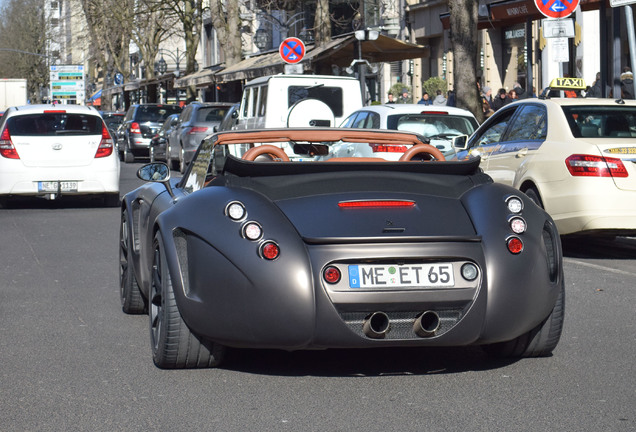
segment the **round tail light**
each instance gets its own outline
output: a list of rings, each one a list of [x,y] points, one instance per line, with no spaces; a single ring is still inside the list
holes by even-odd
[[[512,237],[507,240],[507,246],[509,251],[513,254],[518,254],[522,252],[523,250],[523,243],[521,239],[517,237]]]
[[[339,282],[341,278],[341,274],[339,269],[333,266],[328,266],[323,272],[323,276],[326,282],[330,284],[335,284]]]
[[[277,258],[280,254],[280,249],[276,243],[270,241],[265,243],[264,243],[261,248],[261,253],[262,257],[268,260],[273,260]]]

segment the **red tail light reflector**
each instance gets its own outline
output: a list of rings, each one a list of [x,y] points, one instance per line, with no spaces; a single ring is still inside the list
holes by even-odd
[[[270,241],[263,244],[261,248],[261,253],[262,257],[268,260],[273,260],[277,258],[280,254],[280,250],[277,244],[273,242]]]
[[[113,141],[107,128],[104,124],[102,130],[102,137],[96,153],[95,158],[100,158],[110,156],[113,152]]]
[[[192,127],[188,133],[188,134],[192,134],[205,132],[209,131],[207,127]]]
[[[323,276],[326,282],[330,284],[335,284],[339,282],[341,278],[341,274],[339,269],[333,266],[328,266],[323,272]]]
[[[442,111],[422,111],[421,114],[426,115],[448,115],[448,112]]]
[[[373,152],[394,152],[403,153],[407,150],[407,146],[395,145],[388,145],[374,144],[370,144]]]
[[[130,126],[130,133],[135,134],[141,134],[141,131],[139,123],[135,122],[133,122]]]
[[[572,176],[605,177],[628,177],[627,171],[621,159],[617,158],[575,154],[566,159],[566,165],[569,171]]]
[[[510,253],[514,254],[518,254],[522,252],[524,247],[523,243],[521,239],[517,237],[512,237],[507,240],[507,246]]]
[[[405,200],[360,200],[356,201],[342,201],[337,204],[341,208],[369,208],[373,207],[378,208],[382,208],[411,207],[415,207],[415,201]]]
[[[20,159],[20,158],[12,142],[8,126],[5,128],[0,136],[0,155],[6,158],[13,159]]]
[[[66,113],[66,110],[44,110],[43,113],[46,114],[62,114]]]

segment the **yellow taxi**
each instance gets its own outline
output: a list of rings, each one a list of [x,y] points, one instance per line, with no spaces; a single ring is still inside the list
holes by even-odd
[[[466,140],[457,139],[455,145],[459,159],[480,156],[482,169],[496,181],[510,185],[524,192],[553,217],[561,235],[573,234],[598,235],[636,235],[636,101],[632,100],[571,97],[552,97],[567,94],[579,94],[585,87],[583,80],[574,78],[554,80],[544,97],[523,100],[504,106],[486,121]]]

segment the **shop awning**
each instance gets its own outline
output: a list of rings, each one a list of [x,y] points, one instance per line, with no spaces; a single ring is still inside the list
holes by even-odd
[[[200,87],[205,87],[209,85],[214,82],[214,74],[218,71],[207,68],[194,73],[175,80],[175,88],[183,88],[191,86]]]
[[[333,65],[343,68],[349,66],[353,60],[358,58],[357,41],[353,33],[342,37],[335,38],[327,44],[321,47],[316,47],[312,45],[307,45],[307,53],[300,64],[305,72],[318,70],[320,65],[330,69]],[[378,39],[373,41],[362,41],[362,58],[372,63],[399,61],[415,58],[429,57],[430,51],[428,47],[401,41],[385,35],[379,35]],[[262,76],[283,73],[286,65],[277,51],[251,57],[218,72],[213,76],[217,82],[224,82],[240,80],[248,80]]]

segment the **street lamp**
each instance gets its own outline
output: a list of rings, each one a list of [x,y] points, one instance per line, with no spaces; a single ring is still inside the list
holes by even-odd
[[[372,67],[368,61],[362,58],[362,42],[366,40],[372,41],[378,39],[379,35],[379,31],[368,29],[369,28],[362,30],[356,30],[354,34],[356,39],[358,40],[358,59],[354,59],[350,65],[346,70],[348,73],[352,73],[356,64],[358,68],[361,91],[363,98],[363,103],[366,103],[366,87],[365,66],[369,67],[372,73],[377,73],[377,68]]]

